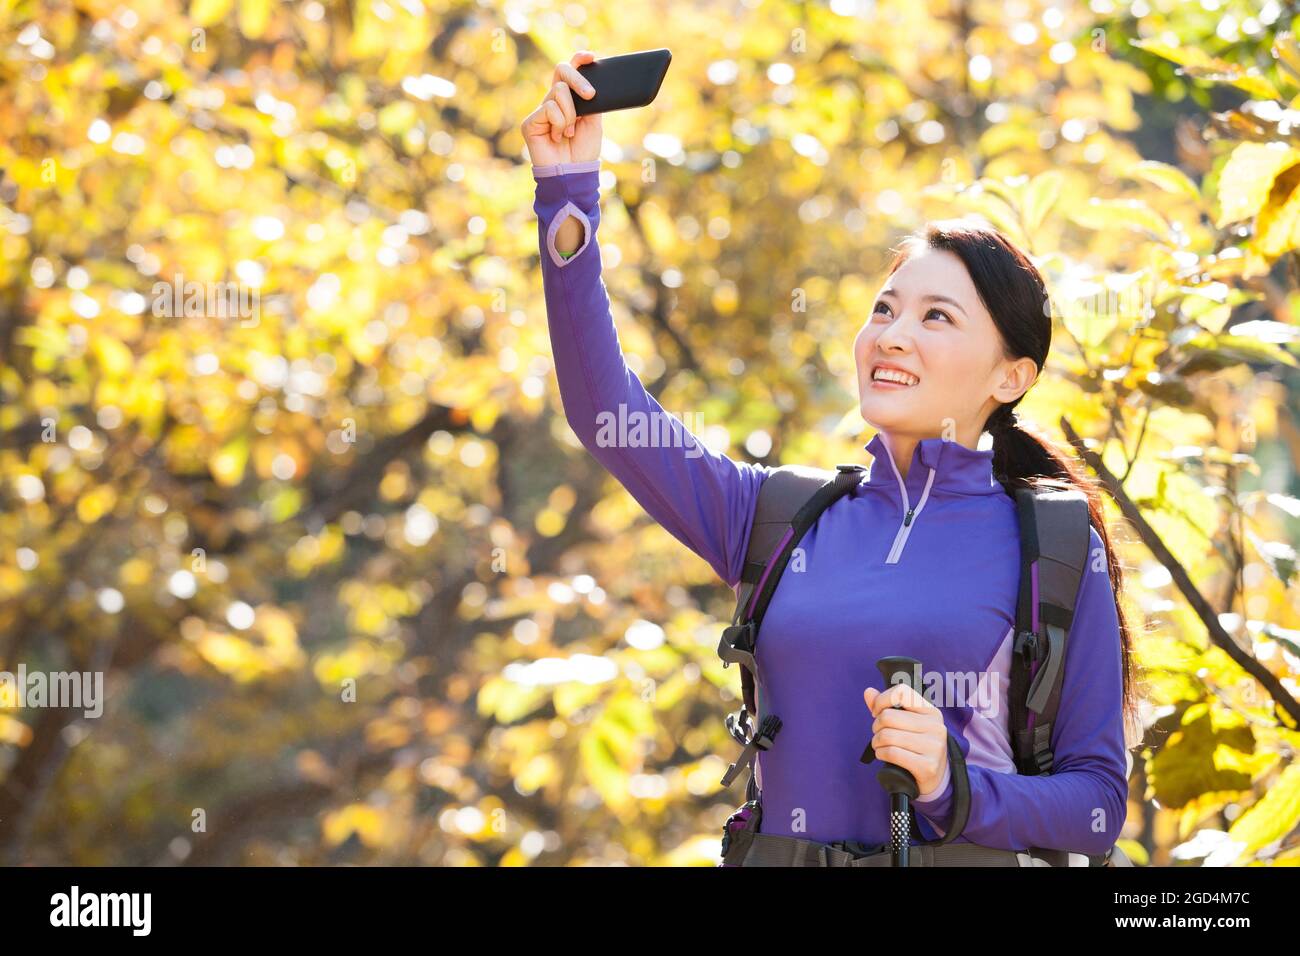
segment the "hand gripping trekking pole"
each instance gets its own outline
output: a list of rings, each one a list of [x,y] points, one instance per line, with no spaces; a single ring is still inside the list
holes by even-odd
[[[918,785],[912,773],[897,764],[887,763],[877,772],[877,780],[891,796],[890,824],[892,865],[896,867],[909,867],[910,832],[911,828],[910,802],[919,795]],[[898,683],[904,683],[919,691],[921,684],[921,663],[916,659],[900,656],[890,656],[877,660],[877,666],[884,679],[887,689]],[[869,743],[860,760],[866,764],[876,758],[873,749]],[[893,705],[900,710],[902,705]]]

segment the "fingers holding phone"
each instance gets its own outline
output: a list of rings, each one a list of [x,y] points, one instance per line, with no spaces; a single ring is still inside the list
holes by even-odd
[[[570,61],[558,63],[554,69],[551,86],[541,104],[523,122],[520,128],[533,166],[594,160],[598,158],[603,135],[600,114],[577,116],[574,97],[590,98],[595,95],[595,89],[577,70],[578,66],[595,61],[595,53],[584,50],[574,54]]]

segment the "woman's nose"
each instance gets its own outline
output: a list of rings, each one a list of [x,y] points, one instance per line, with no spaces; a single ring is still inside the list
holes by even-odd
[[[885,351],[909,350],[912,343],[910,331],[907,326],[907,320],[901,317],[887,324],[879,334],[876,341],[877,347]]]

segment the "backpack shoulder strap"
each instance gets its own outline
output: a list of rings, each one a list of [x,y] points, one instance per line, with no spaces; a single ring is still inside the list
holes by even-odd
[[[799,465],[786,465],[775,469],[769,474],[760,487],[740,582],[737,588],[737,606],[731,622],[737,625],[754,595],[755,589],[776,552],[778,544],[799,510],[836,472]]]
[[[1008,699],[1012,744],[1018,772],[1029,775],[1050,774],[1053,764],[1051,737],[1059,706],[1067,642],[1090,545],[1090,519],[1086,495],[1076,490],[1020,488],[1015,492],[1020,529],[1021,574]]]
[[[795,547],[826,509],[860,483],[865,466],[858,464],[839,464],[834,472],[800,466],[783,466],[769,474],[760,488],[741,581],[737,587],[738,599],[732,624],[724,630],[717,650],[725,665],[735,662],[741,665],[743,709],[727,718],[728,731],[747,748],[722,780],[725,787],[752,757],[755,747],[766,749],[781,726],[778,718],[770,714],[754,728],[750,728],[749,716],[757,717],[754,655],[759,627],[775,589]]]

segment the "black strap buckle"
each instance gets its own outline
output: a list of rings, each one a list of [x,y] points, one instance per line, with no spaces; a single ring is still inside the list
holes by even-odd
[[[1013,652],[1024,660],[1026,664],[1032,663],[1038,660],[1040,656],[1041,643],[1038,638],[1038,634],[1030,629],[1017,632],[1013,647]]]
[[[831,842],[826,845],[849,854],[855,858],[870,856],[890,850],[890,843],[884,843],[868,846],[856,840],[843,840]]]
[[[744,749],[735,762],[729,766],[728,770],[720,782],[722,787],[728,787],[743,768],[751,765],[757,750],[768,750],[773,745],[774,739],[783,724],[777,715],[768,715],[763,718],[754,734],[746,741],[740,741],[745,744]],[[728,730],[735,736],[733,718],[736,714],[727,717]],[[739,713],[745,713],[743,709]]]

